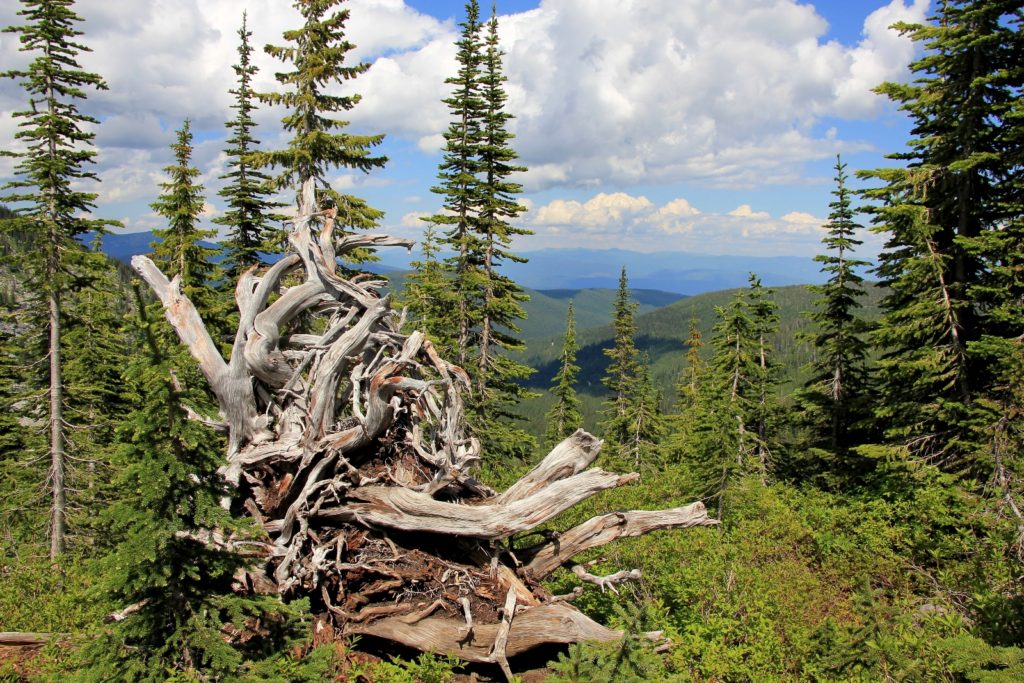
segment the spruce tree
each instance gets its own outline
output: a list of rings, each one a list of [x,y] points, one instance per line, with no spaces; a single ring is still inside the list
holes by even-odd
[[[79,189],[84,182],[98,180],[86,167],[96,155],[92,147],[95,134],[88,128],[98,120],[79,111],[78,102],[86,98],[86,89],[106,90],[106,83],[96,74],[81,70],[77,55],[90,49],[75,39],[83,33],[75,27],[82,20],[73,10],[73,0],[23,0],[20,15],[27,23],[5,29],[18,35],[22,51],[35,55],[27,69],[4,71],[1,76],[19,80],[30,100],[30,108],[13,113],[20,122],[15,137],[26,145],[25,152],[3,152],[18,159],[15,169],[16,179],[4,187],[15,191],[2,199],[21,204],[19,226],[35,235],[38,248],[28,255],[29,283],[46,310],[45,327],[47,334],[49,451],[51,492],[49,541],[51,557],[56,558],[65,549],[67,491],[65,485],[66,459],[66,434],[63,391],[62,328],[65,295],[76,281],[76,272],[85,252],[75,238],[88,232],[102,232],[115,222],[91,218],[97,194]]]
[[[924,47],[924,55],[910,66],[917,78],[909,85],[886,83],[878,89],[909,115],[914,125],[908,151],[891,155],[906,166],[864,173],[885,183],[864,193],[871,201],[876,229],[889,235],[877,272],[891,293],[883,300],[884,313],[875,339],[884,352],[879,369],[879,405],[877,413],[892,443],[909,447],[910,455],[983,479],[991,469],[991,457],[985,454],[987,438],[978,428],[987,420],[976,413],[978,400],[999,380],[985,357],[971,352],[993,322],[986,304],[975,301],[976,288],[990,272],[981,243],[1007,223],[1005,200],[1013,190],[1007,181],[1019,166],[1013,151],[1013,110],[1021,88],[1019,14],[1017,4],[990,0],[950,0],[941,4],[931,25],[900,24],[896,28]]]
[[[480,144],[477,151],[479,205],[474,226],[478,236],[474,243],[482,250],[480,272],[482,289],[478,304],[479,329],[474,331],[472,361],[475,371],[476,393],[471,404],[476,430],[487,452],[494,457],[525,457],[532,450],[534,438],[514,423],[521,419],[514,409],[522,399],[532,395],[521,383],[533,373],[533,369],[515,359],[507,352],[524,350],[525,345],[514,335],[519,332],[518,322],[526,318],[522,304],[529,299],[520,285],[500,271],[502,263],[508,261],[521,263],[527,260],[510,252],[512,237],[533,234],[528,230],[510,224],[525,208],[514,199],[522,190],[521,184],[509,181],[511,174],[527,170],[514,164],[517,154],[510,144],[512,137],[506,127],[512,115],[505,111],[507,97],[503,85],[506,79],[502,69],[502,52],[499,45],[497,16],[491,13],[481,68],[481,95],[484,105]]]
[[[179,277],[181,284],[181,290],[195,305],[206,323],[214,325],[223,311],[223,306],[213,287],[219,275],[217,267],[213,260],[216,249],[202,245],[201,240],[210,239],[217,233],[213,230],[200,228],[198,224],[203,207],[203,187],[194,181],[201,173],[191,164],[192,138],[190,123],[187,119],[177,134],[176,142],[171,145],[176,163],[163,169],[170,179],[160,184],[163,193],[150,207],[167,221],[167,228],[154,230],[154,261],[168,277]]]
[[[253,133],[256,123],[252,118],[255,107],[252,80],[259,70],[251,61],[252,48],[249,42],[252,33],[247,28],[247,14],[243,13],[242,25],[238,32],[240,43],[238,48],[239,62],[233,67],[238,80],[237,89],[228,91],[236,97],[232,107],[236,112],[235,118],[224,125],[231,131],[225,152],[228,157],[229,172],[219,177],[229,182],[218,194],[226,200],[228,209],[223,216],[216,218],[213,222],[228,227],[228,234],[223,243],[224,252],[223,267],[227,285],[233,287],[241,273],[250,267],[263,263],[261,252],[274,251],[278,246],[272,236],[274,231],[270,221],[283,218],[273,214],[273,210],[285,205],[267,198],[269,176],[254,167],[252,155],[257,152],[260,143]]]
[[[867,365],[868,353],[867,335],[869,326],[858,314],[865,291],[862,278],[855,269],[869,265],[867,261],[856,259],[851,253],[862,243],[854,234],[861,226],[855,222],[844,164],[837,155],[836,167],[836,185],[823,244],[827,252],[814,257],[828,276],[826,284],[808,286],[809,290],[818,295],[808,316],[815,324],[815,331],[807,337],[816,351],[811,367],[813,373],[797,396],[801,414],[800,421],[810,433],[810,440],[799,449],[804,454],[803,463],[792,468],[791,476],[807,479],[824,476],[833,484],[850,483],[864,473],[867,463],[850,449],[863,441],[868,413],[869,386]]]
[[[342,132],[349,122],[332,116],[351,110],[361,100],[359,95],[337,95],[330,92],[338,86],[356,78],[370,67],[367,63],[345,65],[346,54],[356,47],[345,38],[344,28],[350,14],[347,9],[337,10],[344,0],[299,0],[292,3],[304,19],[303,27],[283,32],[286,46],[267,45],[264,50],[293,69],[277,73],[276,78],[283,88],[282,92],[256,94],[260,101],[274,106],[283,105],[288,112],[282,119],[283,128],[292,136],[286,149],[256,152],[253,156],[254,166],[281,169],[274,179],[276,189],[297,188],[308,178],[314,178],[320,205],[333,204],[337,209],[338,228],[365,229],[374,227],[383,213],[366,204],[361,198],[337,192],[328,183],[328,173],[335,168],[348,168],[366,172],[385,166],[387,158],[371,153],[383,140],[383,134],[359,135]],[[367,253],[360,251],[356,259],[367,259]]]
[[[123,373],[135,410],[118,430],[120,473],[115,487],[122,495],[106,512],[102,521],[117,544],[112,553],[100,562],[101,589],[111,604],[133,607],[131,615],[100,629],[95,640],[83,649],[79,679],[86,681],[108,680],[113,671],[121,681],[220,680],[241,678],[249,663],[274,653],[297,626],[295,608],[285,608],[276,598],[241,595],[232,590],[236,572],[246,566],[248,559],[234,551],[230,544],[246,540],[247,528],[222,508],[219,501],[230,493],[217,468],[222,464],[222,444],[204,426],[188,418],[184,405],[208,412],[205,395],[185,385],[176,369],[182,367],[184,351],[167,345],[154,320],[155,311],[147,312],[140,299],[142,351]]]
[[[581,403],[577,396],[575,385],[580,368],[576,363],[577,344],[573,302],[570,300],[567,311],[566,328],[560,359],[559,369],[554,378],[551,392],[557,400],[546,415],[547,427],[544,437],[548,444],[554,445],[570,435],[582,425]]]
[[[613,327],[614,331],[613,346],[604,352],[610,360],[606,376],[601,380],[609,394],[604,404],[604,416],[600,427],[602,434],[607,441],[605,448],[609,455],[618,456],[621,450],[630,440],[631,427],[629,413],[635,395],[636,381],[640,371],[639,353],[635,345],[636,328],[635,315],[637,304],[631,300],[626,270],[623,266],[620,275],[616,298],[613,305]]]
[[[444,135],[445,143],[442,162],[439,167],[439,184],[431,190],[442,197],[442,211],[425,219],[442,230],[441,245],[454,253],[446,262],[446,271],[450,273],[455,306],[455,346],[444,350],[457,359],[458,364],[469,369],[472,330],[480,323],[477,304],[484,280],[479,235],[473,224],[480,207],[479,150],[483,133],[482,127],[487,107],[481,93],[481,67],[483,52],[479,6],[476,0],[466,3],[466,14],[457,46],[458,73],[444,81],[453,88],[451,96],[443,100],[450,112],[450,124]]]

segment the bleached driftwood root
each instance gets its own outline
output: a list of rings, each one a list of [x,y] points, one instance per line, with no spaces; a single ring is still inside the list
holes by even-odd
[[[289,238],[292,253],[260,272],[253,268],[241,276],[235,293],[241,319],[228,358],[223,358],[191,301],[145,257],[134,257],[133,266],[162,300],[168,320],[194,356],[220,405],[220,420],[199,417],[229,433],[223,475],[237,490],[231,508],[252,517],[264,531],[263,539],[226,539],[211,530],[205,537],[212,544],[244,550],[254,564],[235,578],[239,590],[306,596],[339,634],[360,632],[426,651],[453,654],[469,661],[498,663],[509,674],[508,658],[541,644],[616,639],[622,634],[597,624],[567,603],[571,596],[553,597],[538,583],[582,552],[621,538],[663,529],[715,524],[700,503],[669,510],[619,512],[598,516],[530,548],[503,552],[501,540],[532,530],[596,493],[636,481],[638,474],[620,475],[592,467],[602,442],[581,430],[563,441],[517,483],[498,494],[474,479],[470,470],[480,457],[480,443],[466,430],[462,394],[470,389],[466,372],[442,358],[422,332],[403,333],[401,317],[390,308],[383,282],[364,275],[341,277],[336,259],[357,248],[412,244],[378,235],[338,236],[334,211],[316,210],[312,182],[306,182]],[[581,580],[606,588],[638,575],[628,570],[599,578],[582,569]]]

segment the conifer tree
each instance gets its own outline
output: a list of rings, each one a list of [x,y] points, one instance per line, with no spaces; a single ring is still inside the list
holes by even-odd
[[[510,252],[512,237],[533,233],[510,224],[525,208],[513,198],[522,191],[521,185],[509,180],[510,175],[527,169],[514,163],[518,156],[509,143],[513,136],[506,128],[512,114],[505,111],[507,97],[503,85],[506,80],[502,68],[502,51],[499,46],[497,16],[492,12],[487,34],[481,68],[481,95],[484,105],[480,144],[477,151],[480,202],[474,225],[477,235],[475,242],[481,250],[479,310],[473,317],[479,317],[479,329],[473,332],[476,394],[471,404],[477,432],[488,453],[497,457],[524,457],[532,451],[533,437],[514,423],[521,418],[514,412],[518,402],[530,395],[521,382],[532,374],[533,370],[510,355],[507,351],[521,351],[526,347],[514,335],[519,332],[518,322],[527,317],[522,305],[529,298],[518,283],[501,273],[501,263],[508,261],[523,263],[527,260]]]
[[[580,368],[576,363],[577,344],[573,302],[570,300],[567,311],[566,327],[558,371],[553,379],[553,385],[551,392],[556,398],[556,402],[546,416],[547,428],[544,439],[550,444],[556,444],[571,434],[582,425],[581,403],[577,396],[575,385]]]
[[[182,292],[195,304],[201,315],[209,323],[215,323],[223,307],[212,287],[218,276],[218,268],[212,259],[217,250],[200,244],[201,240],[212,238],[217,233],[210,229],[201,229],[198,224],[203,207],[203,187],[194,181],[201,173],[191,164],[192,138],[190,123],[187,119],[177,134],[176,142],[171,145],[176,163],[163,169],[170,178],[161,184],[162,194],[151,206],[156,213],[167,220],[167,228],[154,230],[154,260],[168,276],[180,278]]]
[[[662,447],[667,460],[678,461],[689,451],[693,450],[693,437],[705,387],[707,369],[701,353],[704,343],[696,318],[691,318],[688,323],[687,349],[683,367],[675,385],[676,400],[672,411],[666,418],[665,423],[667,436]]]
[[[402,300],[408,310],[410,326],[427,333],[437,348],[452,349],[455,343],[455,335],[453,331],[454,310],[456,306],[444,265],[438,256],[438,245],[433,225],[428,224],[420,245],[422,258],[410,264],[411,270],[405,281],[402,294]]]
[[[235,118],[225,124],[233,134],[226,140],[229,172],[219,177],[229,182],[218,194],[226,200],[228,209],[224,215],[214,219],[214,223],[227,226],[229,231],[223,244],[224,250],[223,268],[227,284],[233,288],[240,274],[250,267],[263,263],[260,253],[275,250],[271,220],[281,220],[280,216],[273,215],[273,210],[285,205],[267,198],[269,176],[254,167],[252,155],[258,151],[259,143],[253,133],[256,123],[252,117],[255,107],[252,80],[259,70],[251,61],[252,48],[249,42],[252,33],[247,28],[247,14],[243,13],[242,25],[238,32],[240,43],[238,48],[239,62],[233,67],[238,80],[237,89],[228,91],[236,97],[232,107],[236,112]]]
[[[329,94],[334,88],[356,78],[370,67],[366,62],[345,66],[346,54],[356,47],[345,38],[344,28],[350,14],[347,9],[337,9],[344,0],[299,0],[293,3],[304,19],[303,27],[283,32],[287,46],[266,45],[265,52],[291,66],[292,70],[277,73],[276,78],[283,88],[282,92],[256,94],[259,101],[272,105],[284,105],[288,112],[282,119],[283,129],[292,136],[286,149],[256,152],[253,156],[254,166],[280,168],[273,185],[278,189],[293,188],[298,193],[299,185],[308,178],[315,178],[318,205],[333,204],[337,210],[337,221],[340,228],[371,229],[383,214],[360,198],[338,192],[330,186],[327,176],[332,168],[347,168],[367,172],[386,165],[386,157],[373,155],[372,150],[383,142],[383,134],[359,135],[342,132],[349,122],[331,116],[351,110],[360,101],[360,96]],[[360,250],[356,258],[365,259],[368,255]]]
[[[865,438],[865,422],[868,418],[867,322],[857,314],[862,305],[859,300],[865,295],[862,278],[854,269],[870,265],[867,261],[856,259],[852,253],[861,243],[854,234],[861,226],[854,222],[850,193],[846,185],[845,165],[837,155],[836,166],[836,187],[826,228],[828,233],[821,241],[828,252],[815,257],[829,278],[825,284],[808,286],[809,290],[819,296],[814,302],[816,309],[807,315],[815,324],[815,332],[807,337],[815,348],[816,356],[811,366],[813,373],[797,396],[801,414],[800,420],[810,433],[810,443],[800,445],[803,463],[795,466],[791,475],[805,480],[824,475],[832,484],[847,483],[863,473],[867,463],[850,449]]]
[[[756,438],[755,451],[761,480],[766,482],[778,415],[778,364],[768,337],[778,331],[778,307],[772,298],[774,291],[763,287],[759,278],[751,272],[747,294],[747,305],[750,315],[756,348],[756,370],[752,378],[752,406],[750,421]]]
[[[109,680],[112,671],[122,681],[217,680],[241,678],[247,663],[275,652],[274,640],[294,635],[296,609],[284,607],[275,597],[239,595],[232,588],[234,574],[248,562],[229,545],[246,537],[246,530],[218,502],[230,492],[217,470],[222,461],[221,443],[204,426],[188,418],[183,405],[202,409],[206,396],[183,384],[174,367],[182,366],[184,350],[170,351],[138,295],[142,318],[139,331],[145,346],[123,375],[136,409],[119,428],[119,475],[116,488],[123,494],[104,515],[105,526],[118,545],[101,563],[102,589],[112,604],[135,607],[129,617],[101,628],[97,638],[83,652],[84,665],[78,676],[85,681]]]
[[[636,303],[631,300],[626,271],[624,266],[621,271],[616,297],[613,306],[613,326],[614,332],[613,347],[604,351],[610,360],[606,376],[601,380],[610,394],[604,404],[604,418],[601,424],[601,432],[608,442],[605,447],[611,455],[617,455],[620,448],[630,441],[631,426],[629,416],[630,408],[635,396],[636,381],[640,371],[639,353],[635,345],[636,326],[635,321]]]
[[[880,400],[877,413],[893,443],[910,447],[911,456],[938,463],[947,469],[986,478],[992,459],[983,453],[987,439],[977,428],[987,420],[976,414],[977,402],[997,380],[988,361],[970,350],[984,336],[992,320],[985,305],[978,305],[973,296],[989,271],[981,243],[1006,224],[1005,199],[1013,190],[1005,180],[1015,176],[1012,112],[1021,88],[1020,52],[1019,11],[1016,4],[989,0],[950,0],[939,5],[932,25],[901,24],[896,27],[926,49],[922,58],[910,65],[917,78],[909,85],[886,83],[878,89],[908,113],[914,125],[908,151],[892,155],[906,166],[872,171],[863,174],[885,184],[864,193],[875,202],[871,209],[877,230],[889,234],[877,273],[891,292],[883,301],[884,314],[875,339],[884,352],[879,368]]]
[[[754,324],[750,314],[746,293],[740,289],[727,306],[715,308],[717,321],[713,329],[712,340],[713,355],[711,361],[715,391],[720,398],[725,429],[718,436],[721,449],[725,453],[722,471],[749,468],[748,462],[756,447],[751,432],[751,416],[754,399],[753,382],[759,371],[758,351],[755,339]]]
[[[661,410],[659,393],[652,380],[648,355],[644,352],[638,361],[638,374],[631,392],[631,399],[626,409],[624,422],[627,426],[626,440],[621,445],[619,456],[633,467],[652,466],[655,462],[660,441],[665,431],[665,424]]]
[[[503,262],[525,260],[509,251],[513,237],[530,233],[511,224],[524,209],[514,198],[522,189],[509,176],[526,169],[515,164],[517,155],[510,145],[512,137],[506,127],[512,115],[505,111],[506,96],[496,15],[489,20],[485,39],[477,0],[469,0],[457,49],[458,73],[445,81],[452,86],[452,95],[444,101],[451,115],[437,187],[432,190],[443,197],[442,211],[426,219],[431,226],[441,227],[440,245],[453,254],[442,264],[452,313],[445,320],[453,333],[434,340],[451,344],[447,350],[470,375],[474,393],[468,404],[472,429],[489,455],[497,457],[524,457],[533,447],[533,438],[514,423],[520,419],[515,410],[516,404],[529,395],[521,383],[533,371],[506,352],[523,349],[517,323],[526,317],[521,304],[528,298],[520,286],[501,272]]]
[[[77,55],[89,49],[75,39],[83,33],[75,27],[82,20],[73,10],[73,0],[23,0],[23,9],[18,13],[26,22],[23,26],[9,27],[4,31],[18,34],[22,51],[36,55],[26,70],[5,71],[0,76],[18,79],[30,99],[30,108],[13,113],[20,120],[16,138],[26,144],[25,152],[6,153],[19,159],[14,169],[18,178],[5,186],[15,191],[2,199],[23,205],[18,224],[36,236],[38,248],[28,257],[29,282],[46,311],[48,370],[48,406],[51,500],[49,541],[51,557],[56,558],[65,548],[67,491],[65,486],[66,442],[63,387],[62,337],[63,300],[75,277],[75,271],[85,251],[75,238],[89,231],[102,232],[115,222],[90,217],[97,194],[78,189],[83,181],[96,181],[96,175],[84,168],[95,156],[92,146],[95,135],[88,127],[98,121],[80,112],[77,102],[86,98],[86,89],[106,90],[106,83],[96,74],[81,70]]]
[[[483,51],[478,1],[470,0],[466,5],[466,14],[457,46],[458,73],[444,81],[452,87],[452,95],[444,100],[450,114],[449,127],[444,134],[445,144],[443,158],[439,168],[439,184],[431,190],[442,197],[442,211],[424,220],[443,229],[440,242],[454,253],[445,264],[450,277],[455,306],[455,346],[446,350],[463,368],[468,366],[472,344],[471,332],[480,321],[476,305],[484,277],[481,272],[482,262],[478,231],[472,226],[480,207],[479,150],[483,133],[482,128],[487,106],[481,94],[481,67]]]

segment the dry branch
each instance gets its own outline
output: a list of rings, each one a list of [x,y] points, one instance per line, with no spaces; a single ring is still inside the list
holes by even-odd
[[[602,442],[581,430],[562,442],[518,482],[499,494],[474,479],[470,470],[481,456],[479,443],[465,423],[463,397],[471,385],[466,371],[444,360],[422,332],[404,333],[379,280],[369,277],[344,278],[336,260],[355,249],[412,244],[379,235],[342,235],[335,213],[315,208],[312,181],[305,183],[289,236],[290,252],[269,268],[244,272],[235,291],[240,320],[228,360],[222,358],[190,300],[145,257],[133,258],[133,266],[156,292],[175,331],[197,361],[219,403],[229,442],[222,476],[237,487],[233,509],[246,511],[263,529],[267,538],[245,543],[253,565],[236,575],[237,590],[309,597],[321,624],[333,624],[338,632],[373,635],[426,651],[449,653],[471,661],[499,663],[509,676],[507,658],[542,644],[617,639],[622,633],[601,626],[566,603],[571,596],[552,597],[535,583],[588,548],[654,530],[713,524],[700,503],[672,510],[623,512],[597,517],[532,548],[502,552],[498,541],[533,529],[598,492],[636,481],[637,474],[622,475],[592,468]],[[579,578],[606,588],[634,575],[628,571],[598,578],[584,571]],[[200,543],[240,544],[211,532],[195,536]]]

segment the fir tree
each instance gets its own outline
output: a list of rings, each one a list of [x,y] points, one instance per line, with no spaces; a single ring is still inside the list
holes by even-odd
[[[855,259],[851,254],[861,243],[854,234],[861,227],[854,222],[850,193],[846,185],[845,165],[837,155],[835,200],[831,202],[826,236],[821,240],[828,253],[814,257],[829,278],[825,284],[808,286],[817,296],[814,311],[807,316],[816,324],[815,332],[807,337],[815,349],[815,358],[811,366],[813,373],[797,397],[802,415],[801,420],[811,433],[810,442],[798,449],[810,456],[790,474],[804,479],[825,475],[833,484],[848,483],[863,473],[867,464],[851,451],[851,447],[862,442],[868,417],[867,324],[858,314],[861,304],[859,299],[865,295],[862,278],[854,269],[870,265],[867,261]]]
[[[665,425],[660,406],[661,401],[659,393],[651,378],[649,357],[645,353],[639,358],[638,371],[624,417],[624,421],[628,429],[625,442],[621,443],[620,458],[626,460],[633,468],[654,465],[658,452],[658,447],[665,430]]]
[[[778,409],[777,387],[778,383],[778,366],[769,337],[778,331],[778,307],[772,298],[774,291],[763,287],[759,278],[751,272],[747,294],[747,304],[750,315],[756,348],[756,370],[751,381],[753,403],[749,421],[756,437],[755,453],[762,482],[766,481],[769,470],[769,461],[774,440]]]
[[[514,164],[518,154],[509,145],[512,136],[506,128],[512,115],[505,111],[507,96],[503,88],[502,53],[499,45],[497,18],[493,13],[489,23],[481,69],[481,96],[485,105],[477,160],[479,173],[479,205],[474,227],[478,234],[475,244],[482,250],[480,272],[482,289],[478,306],[479,330],[473,334],[476,393],[471,404],[478,434],[488,453],[497,457],[525,457],[532,449],[534,438],[513,423],[521,419],[514,411],[518,402],[530,395],[521,382],[530,376],[534,370],[510,356],[509,351],[521,351],[526,347],[514,335],[519,331],[518,322],[526,318],[522,305],[529,297],[515,281],[501,273],[501,264],[506,261],[523,263],[525,259],[509,251],[512,237],[533,234],[529,231],[510,224],[525,208],[513,198],[522,191],[521,185],[510,181],[509,175],[527,170]]]
[[[315,179],[319,204],[332,203],[336,208],[339,227],[366,229],[373,227],[383,214],[357,197],[336,192],[326,179],[331,168],[348,168],[366,172],[385,166],[386,157],[373,155],[371,151],[382,143],[384,135],[358,135],[342,132],[349,122],[331,116],[353,109],[361,96],[329,94],[330,89],[358,77],[370,67],[366,62],[346,67],[344,58],[356,46],[345,39],[344,28],[350,11],[336,9],[344,0],[299,0],[293,4],[305,20],[302,28],[284,31],[285,46],[266,45],[265,49],[268,54],[291,66],[293,70],[276,73],[276,78],[285,90],[280,93],[257,93],[259,101],[272,105],[284,105],[288,112],[282,119],[283,129],[292,136],[286,149],[253,153],[254,166],[281,168],[273,183],[277,189],[297,188],[308,178]],[[353,256],[358,260],[367,258],[367,254],[360,252]]]
[[[879,368],[880,398],[877,414],[893,443],[910,446],[911,456],[939,463],[947,469],[985,478],[991,467],[990,457],[983,453],[987,439],[977,428],[987,420],[976,413],[978,399],[998,380],[986,359],[971,352],[991,324],[986,305],[974,301],[977,285],[987,279],[988,268],[981,243],[1006,224],[1005,199],[1013,190],[1004,180],[1014,176],[1012,112],[1022,86],[1020,63],[1019,11],[1014,2],[951,0],[940,5],[933,25],[900,24],[897,29],[925,47],[924,56],[910,66],[918,77],[909,85],[886,83],[878,89],[908,113],[914,125],[908,151],[892,155],[906,166],[864,173],[885,184],[864,194],[873,201],[875,229],[889,235],[877,272],[891,292],[883,301],[884,314],[875,339],[884,352]]]
[[[259,70],[251,61],[252,48],[248,42],[252,34],[247,28],[247,16],[244,12],[242,25],[238,32],[240,43],[238,48],[239,62],[233,67],[238,80],[238,87],[228,92],[235,95],[235,118],[225,124],[232,134],[227,141],[228,147],[225,152],[229,159],[228,165],[231,170],[220,178],[229,182],[218,194],[226,200],[228,209],[224,215],[214,219],[214,223],[227,226],[229,230],[224,245],[223,267],[227,283],[232,287],[242,272],[252,266],[264,263],[260,253],[274,250],[273,228],[269,222],[283,218],[273,214],[273,210],[285,205],[267,198],[268,176],[254,167],[252,156],[258,149],[259,143],[253,133],[256,123],[252,117],[255,107],[251,81]]]
[[[704,344],[697,318],[689,319],[684,366],[675,385],[676,400],[672,412],[665,419],[667,435],[663,445],[663,451],[667,460],[678,461],[692,448],[692,440],[706,380],[706,364],[700,354]]]
[[[169,278],[179,277],[182,292],[193,302],[206,322],[211,325],[218,319],[223,307],[212,286],[220,274],[212,259],[217,250],[201,245],[201,240],[212,238],[217,233],[209,229],[201,229],[198,225],[204,202],[202,186],[194,182],[201,173],[191,164],[192,138],[190,123],[187,119],[177,134],[176,142],[171,145],[176,163],[163,169],[170,178],[161,184],[162,196],[150,205],[152,209],[167,221],[167,228],[154,230],[154,261]]]
[[[556,398],[556,402],[546,416],[547,426],[544,439],[553,446],[573,433],[582,425],[581,404],[576,392],[575,385],[580,368],[576,363],[577,344],[573,302],[570,300],[567,312],[566,327],[558,371],[553,379],[553,385],[551,392]]]
[[[613,308],[613,325],[614,333],[613,346],[604,353],[610,360],[606,376],[601,380],[610,394],[604,404],[604,418],[601,424],[601,432],[609,443],[605,447],[609,455],[617,456],[621,447],[630,442],[631,426],[629,412],[635,396],[636,381],[640,371],[639,354],[635,345],[636,326],[635,321],[636,303],[631,300],[626,270],[623,266],[620,275],[618,288]]]
[[[471,347],[471,330],[480,323],[474,302],[478,300],[484,277],[481,272],[482,263],[478,232],[472,225],[480,206],[479,179],[479,149],[483,135],[482,126],[487,106],[481,94],[480,71],[483,55],[479,6],[476,0],[472,0],[466,4],[466,14],[457,48],[456,58],[459,66],[457,74],[444,81],[452,87],[452,95],[444,100],[450,114],[450,125],[443,135],[445,140],[444,154],[439,169],[439,184],[431,190],[442,197],[442,211],[425,219],[443,230],[442,245],[455,253],[446,261],[446,271],[451,274],[451,286],[455,301],[455,346],[444,350],[456,358],[459,365],[468,367]]]
[[[115,488],[123,494],[107,511],[103,520],[118,546],[101,563],[102,589],[112,604],[137,606],[133,613],[112,625],[103,627],[95,640],[81,653],[85,663],[78,675],[83,681],[108,680],[112,671],[122,681],[207,680],[241,677],[248,662],[274,653],[286,636],[293,635],[295,609],[286,609],[276,598],[239,595],[232,589],[233,575],[247,564],[247,559],[224,545],[246,537],[245,527],[220,506],[219,499],[230,494],[217,471],[222,461],[222,443],[197,422],[189,420],[182,405],[202,406],[206,396],[183,385],[175,369],[184,361],[169,351],[150,316],[144,312],[140,327],[145,349],[123,373],[136,409],[118,430],[120,474]]]
[[[18,158],[15,170],[18,178],[5,186],[15,191],[2,199],[24,205],[18,223],[37,237],[38,248],[28,255],[29,283],[46,310],[48,370],[48,406],[51,503],[49,540],[51,558],[60,555],[65,548],[67,491],[65,485],[66,462],[62,346],[63,297],[76,281],[76,271],[85,251],[75,238],[89,231],[102,232],[115,222],[90,218],[97,194],[78,189],[82,181],[96,181],[96,176],[84,168],[95,156],[92,146],[95,134],[87,128],[97,120],[78,111],[78,101],[86,98],[86,89],[106,90],[106,83],[96,74],[80,69],[78,54],[89,49],[74,39],[83,34],[74,27],[82,20],[73,10],[73,0],[23,0],[20,14],[27,24],[4,29],[18,35],[22,50],[36,55],[26,70],[5,71],[0,76],[18,79],[30,100],[30,108],[13,113],[20,121],[16,138],[26,144],[25,152],[3,154]]]
[[[456,305],[451,292],[451,285],[442,262],[438,257],[438,246],[435,233],[432,225],[428,225],[421,243],[422,258],[410,264],[411,272],[406,278],[402,294],[402,299],[409,312],[409,324],[414,328],[426,332],[436,346],[442,349],[453,348],[455,339],[452,322],[454,317],[452,312]]]

